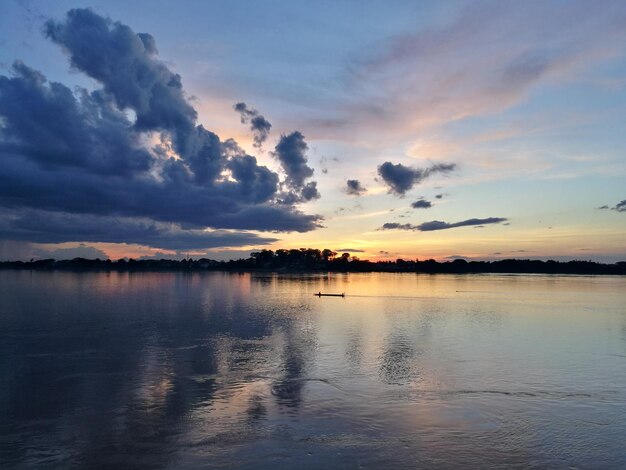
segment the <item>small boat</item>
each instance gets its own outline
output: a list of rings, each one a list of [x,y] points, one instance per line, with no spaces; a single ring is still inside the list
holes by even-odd
[[[321,296],[338,297],[345,297],[345,293],[337,294],[328,293],[324,293],[318,292],[319,293],[315,293],[314,296],[323,297]]]

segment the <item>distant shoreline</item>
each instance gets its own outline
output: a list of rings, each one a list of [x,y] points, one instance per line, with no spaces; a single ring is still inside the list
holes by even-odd
[[[509,259],[494,261],[468,261],[461,259],[447,262],[408,260],[385,261],[373,262],[347,256],[325,258],[316,256],[320,250],[290,250],[293,256],[277,256],[270,250],[264,250],[247,259],[219,261],[204,258],[196,260],[146,260],[122,259],[115,261],[108,260],[76,258],[72,260],[59,260],[49,259],[28,261],[8,261],[0,262],[0,270],[11,270],[66,271],[83,272],[209,272],[213,271],[234,272],[274,272],[278,273],[369,272],[446,274],[564,274],[587,275],[626,275],[626,262],[606,264],[589,261],[574,261],[562,262],[550,260]]]

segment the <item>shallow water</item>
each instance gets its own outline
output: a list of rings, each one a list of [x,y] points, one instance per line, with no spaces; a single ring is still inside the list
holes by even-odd
[[[0,468],[398,468],[402,467],[471,468],[626,468],[626,277],[373,274],[292,275],[213,273],[87,273],[0,271]],[[313,297],[319,291],[347,293],[345,298]]]

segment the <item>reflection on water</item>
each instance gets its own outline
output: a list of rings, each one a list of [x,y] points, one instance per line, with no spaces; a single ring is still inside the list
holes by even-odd
[[[1,271],[0,276],[0,468],[195,468],[200,466],[249,468],[305,467],[373,468],[406,466],[467,467],[513,466],[611,468],[626,467],[626,406],[626,279],[604,277],[504,276],[428,276],[408,274],[261,275],[222,273],[92,273]],[[347,298],[316,298],[312,292],[347,292]]]

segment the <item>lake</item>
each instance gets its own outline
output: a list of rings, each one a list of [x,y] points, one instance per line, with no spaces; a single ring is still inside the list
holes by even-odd
[[[292,275],[233,273],[96,273],[0,271],[0,468],[128,468],[139,469],[232,468],[555,468],[626,468],[626,277],[513,275],[329,274]],[[345,298],[312,296],[317,292],[347,293]]]

